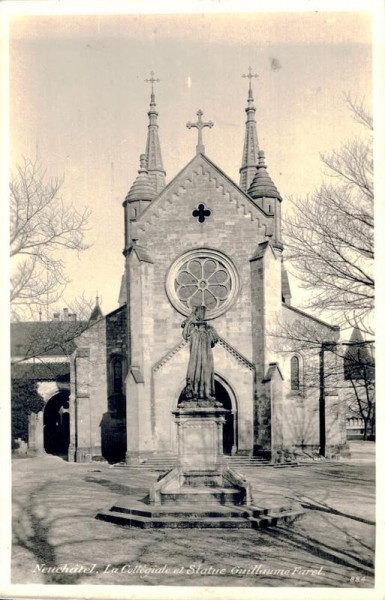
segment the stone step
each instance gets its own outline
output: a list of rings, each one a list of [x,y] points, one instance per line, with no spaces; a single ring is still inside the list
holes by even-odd
[[[224,488],[213,488],[207,487],[205,488],[191,487],[188,489],[166,492],[161,492],[161,503],[164,504],[184,504],[193,502],[197,504],[202,503],[208,503],[224,505],[238,505],[242,503],[244,496],[244,492],[238,489]]]
[[[249,465],[270,465],[271,463],[265,460],[261,459],[225,459],[224,463],[232,465],[234,464]]]
[[[298,507],[294,507],[289,504],[283,504],[279,506],[275,505],[262,507],[248,506],[248,513],[251,518],[261,518],[267,515],[277,515],[298,510]]]
[[[114,507],[110,510],[102,510],[96,515],[97,519],[110,522],[127,527],[150,528],[226,528],[257,529],[291,523],[303,516],[303,511],[295,507],[284,510],[272,509],[266,509],[266,513],[255,517],[256,510],[225,511],[215,510],[206,510],[192,506],[190,513],[185,507],[179,511],[175,507],[169,511],[165,507],[136,509],[138,508],[118,510],[122,507]]]
[[[115,505],[109,511],[115,513],[120,513],[129,515],[156,518],[162,518],[167,517],[188,519],[209,518],[245,518],[249,517],[249,512],[245,510],[228,507],[221,505],[216,506],[211,509],[205,508],[200,508],[193,504],[192,505],[174,506],[151,506],[140,508]]]
[[[176,466],[178,460],[176,456],[155,456],[149,458],[143,462],[135,464],[129,464],[119,463],[112,466],[115,468],[124,468],[128,467],[134,469],[150,469],[156,471],[166,471],[171,469]],[[262,458],[249,456],[232,456],[224,455],[224,464],[233,467],[250,467],[269,466],[271,463],[267,460]]]
[[[297,510],[289,510],[287,511],[283,511],[267,513],[266,515],[258,517],[249,517],[250,522],[251,522],[254,529],[264,528],[268,527],[275,526],[292,523],[303,516],[303,511]]]
[[[128,527],[151,528],[224,528],[249,529],[253,527],[252,521],[241,517],[219,517],[219,518],[204,516],[185,518],[170,516],[164,516],[156,518],[146,516],[142,516],[130,514],[119,513],[107,510],[98,512],[97,519],[104,520]]]

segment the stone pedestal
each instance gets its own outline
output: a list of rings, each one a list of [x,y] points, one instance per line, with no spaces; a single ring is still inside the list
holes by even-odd
[[[209,471],[215,471],[222,465],[223,459],[223,425],[225,422],[225,415],[227,411],[222,408],[198,406],[186,406],[173,411],[177,428],[178,450],[178,465],[186,474],[191,471],[194,472],[198,470]]]
[[[187,402],[173,412],[178,430],[178,459],[174,468],[162,475],[156,483],[152,485],[147,496],[141,499],[129,497],[120,499],[111,509],[98,512],[97,518],[130,527],[153,528],[163,527],[182,528],[258,528],[282,522],[290,522],[302,514],[300,507],[291,502],[283,501],[272,505],[254,504],[250,485],[244,477],[224,464],[222,432],[226,411],[211,401]]]

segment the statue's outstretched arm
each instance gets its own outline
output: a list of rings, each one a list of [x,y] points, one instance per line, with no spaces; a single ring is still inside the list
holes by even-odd
[[[211,340],[211,347],[214,347],[217,343],[219,339],[219,337],[214,327],[211,326],[210,328]]]

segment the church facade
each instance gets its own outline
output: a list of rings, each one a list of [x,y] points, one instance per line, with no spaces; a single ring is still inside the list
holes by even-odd
[[[172,413],[177,407],[184,387],[189,354],[188,342],[182,336],[182,323],[197,306],[206,306],[206,318],[220,336],[214,352],[216,397],[227,411],[223,440],[225,454],[263,457],[281,461],[283,456],[335,456],[346,447],[345,408],[339,396],[336,378],[326,376],[329,369],[332,374],[337,359],[333,347],[339,336],[339,329],[304,313],[292,306],[289,282],[283,259],[284,249],[281,233],[281,197],[268,172],[263,151],[259,147],[250,72],[245,137],[239,184],[235,183],[206,155],[203,140],[204,128],[213,124],[204,122],[199,110],[196,122],[186,125],[199,133],[196,153],[187,165],[167,184],[161,153],[157,108],[152,87],[146,150],[141,156],[138,174],[123,203],[125,240],[124,253],[125,266],[117,309],[104,317],[97,307],[90,325],[75,340],[76,347],[70,359],[69,436],[69,460],[85,462],[101,455],[110,461],[143,462],[155,456],[173,457],[177,451],[177,432]],[[277,332],[281,325],[295,327],[297,323],[316,325],[326,343],[321,350],[289,351]],[[316,382],[306,380],[311,368],[321,375]]]

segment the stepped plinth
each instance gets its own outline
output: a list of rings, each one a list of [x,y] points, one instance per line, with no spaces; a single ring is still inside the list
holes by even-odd
[[[177,410],[173,412],[177,428],[178,444],[178,457],[174,468],[162,474],[146,496],[140,500],[127,497],[120,500],[110,509],[98,513],[97,518],[127,527],[152,528],[258,528],[285,522],[291,522],[303,514],[300,505],[283,499],[266,500],[261,503],[253,502],[251,484],[241,475],[227,465],[224,459],[222,434],[226,411],[214,402],[197,401],[183,403]]]

